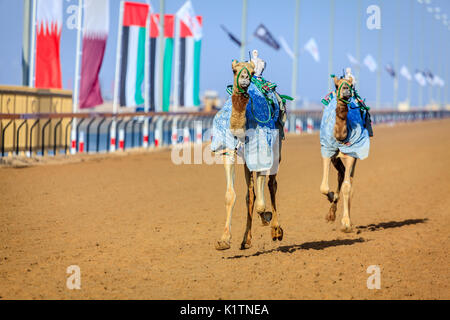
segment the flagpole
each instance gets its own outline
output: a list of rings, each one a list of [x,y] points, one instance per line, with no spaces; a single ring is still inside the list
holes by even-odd
[[[329,39],[329,51],[328,72],[328,91],[331,91],[333,86],[332,84],[332,80],[330,76],[333,72],[333,63],[334,31],[335,7],[335,0],[330,0],[330,18]]]
[[[360,55],[361,35],[361,28],[362,12],[361,8],[362,4],[361,5],[361,0],[358,0],[357,5],[357,34],[356,39],[356,58],[358,62],[359,63],[360,63],[361,59]],[[356,81],[357,79],[356,86],[359,91],[360,73],[361,65],[359,64],[356,67]]]
[[[422,9],[421,19],[422,41],[421,40],[422,45],[420,45],[420,59],[419,63],[420,67],[419,73],[423,71],[423,59],[424,55],[425,39],[425,31],[424,29],[425,25],[424,20],[425,22],[424,10],[426,9]],[[419,84],[419,107],[423,107],[423,90],[422,85]]]
[[[23,23],[22,49],[22,86],[29,86],[30,66],[29,67],[30,60],[30,56],[31,52],[30,48],[31,38],[30,36],[32,20],[32,0],[24,0]]]
[[[179,104],[179,87],[180,83],[179,81],[180,69],[179,71],[180,65],[180,20],[175,13],[174,28],[175,28],[174,43],[174,68],[173,75],[174,73],[173,81],[174,79],[173,89],[174,111],[178,110]]]
[[[119,90],[120,74],[121,48],[122,50],[122,36],[124,9],[124,1],[121,1],[120,6],[119,18],[118,29],[118,38],[116,48],[116,62],[115,71],[114,90],[113,111],[114,115],[118,113],[119,96],[120,94]],[[116,117],[114,116],[112,120],[110,135],[110,146],[109,151],[115,151],[116,141]]]
[[[442,71],[443,71],[442,54],[443,53],[437,52],[436,53],[437,57],[436,58],[436,62],[437,66],[436,70],[439,70],[440,75],[439,76],[439,77],[443,76]],[[442,105],[442,88],[440,84],[438,84],[437,91],[437,101],[438,109],[441,109]],[[435,15],[435,19],[439,22],[436,23],[437,29],[436,33],[439,35],[440,22],[440,15],[438,16]],[[442,51],[440,50],[435,50],[438,51]],[[437,13],[439,13],[438,10]],[[436,71],[435,74],[436,76]]]
[[[293,109],[296,109],[297,103],[297,87],[298,75],[299,53],[299,36],[300,4],[300,0],[296,0],[295,25],[294,23],[294,57],[293,62],[292,85],[292,97],[295,99],[292,101],[292,105]]]
[[[242,0],[243,5],[242,8],[242,13],[241,32],[241,44],[240,57],[240,61],[245,61],[246,53],[246,45],[247,39],[246,41],[247,31],[247,0]]]
[[[144,111],[149,113],[150,107],[150,86],[149,82],[150,76],[149,71],[149,62],[150,50],[149,46],[150,42],[150,28],[151,24],[150,23],[151,15],[150,4],[148,3],[149,7],[147,19],[146,23],[145,42],[145,64],[144,79],[145,83],[144,85],[145,89],[144,102]],[[148,122],[149,118],[144,117],[143,129],[143,147],[146,148],[148,147]]]
[[[378,64],[377,75],[376,96],[376,108],[379,109],[381,108],[381,85],[382,65],[382,28],[381,28],[377,31],[379,32],[378,37]],[[380,6],[380,10],[381,14],[383,12],[382,8],[382,4],[381,1],[379,5]]]
[[[394,69],[395,75],[393,83],[394,89],[393,105],[394,110],[399,108],[398,101],[398,97],[399,75],[399,65],[398,67],[399,61],[399,28],[399,20],[396,21],[395,30],[395,35],[394,56]],[[400,11],[400,5],[399,1],[397,1],[396,6],[396,16],[399,17]]]
[[[37,0],[33,0],[32,11],[31,36],[30,57],[29,82],[29,87],[34,87],[35,83],[35,65],[36,43],[36,30],[37,26],[36,22],[37,14]]]
[[[449,59],[445,59],[446,63],[447,77],[446,77],[444,90],[445,96],[445,108],[446,110],[449,104],[448,97],[448,92],[450,88],[450,64],[448,60]],[[444,56],[448,57],[450,54],[450,46],[449,41],[445,41],[447,44],[447,54]],[[449,37],[450,29],[450,24],[449,22],[447,28],[446,32],[449,32],[446,34],[444,34],[444,40],[445,38],[445,37]]]
[[[433,19],[429,19],[429,24],[430,28],[429,29],[431,34],[430,39],[431,44],[430,45],[430,57],[429,62],[430,60],[430,68],[429,72],[431,72],[434,77],[435,73],[435,63],[433,55],[433,51],[437,51],[435,47],[434,48],[435,39],[435,35],[433,31]],[[434,101],[433,96],[433,84],[429,84],[428,93],[429,98],[428,99],[428,103],[431,105],[429,106],[433,105]],[[433,14],[432,11],[431,14]]]
[[[163,91],[164,87],[163,83],[164,79],[164,40],[165,6],[165,0],[160,0],[160,8],[159,31],[159,35],[158,39],[159,45],[159,64],[158,69],[159,71],[158,76],[159,80],[158,93],[159,94],[158,99],[158,109],[163,111]]]
[[[408,61],[408,65],[409,71],[413,72],[412,71],[413,69],[412,66],[412,58],[413,48],[412,50],[413,44],[413,34],[414,26],[409,27],[409,46]],[[410,108],[411,102],[412,104],[411,98],[412,80],[409,80],[408,83],[407,90],[407,94],[408,108]],[[410,20],[413,25],[414,21],[414,10],[413,1],[410,1]]]
[[[82,19],[83,7],[83,0],[78,0],[77,30],[76,60],[75,65],[74,87],[73,91],[72,104],[72,113],[78,113],[79,95],[80,73],[80,65],[82,53],[81,48]],[[77,122],[77,118],[73,118],[72,127],[72,144],[71,153],[74,154],[78,149],[78,143],[76,135]]]

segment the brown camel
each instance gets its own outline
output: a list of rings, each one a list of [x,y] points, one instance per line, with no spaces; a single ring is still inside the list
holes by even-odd
[[[352,225],[350,219],[350,211],[352,192],[352,185],[356,163],[356,158],[343,153],[340,150],[336,155],[330,158],[323,157],[323,179],[320,188],[321,193],[326,195],[331,204],[328,214],[326,216],[326,220],[330,222],[335,221],[336,217],[337,204],[339,199],[339,195],[342,187],[343,201],[343,217],[341,221],[342,225],[341,231],[346,232],[352,232]],[[347,137],[348,133],[347,126],[348,102],[352,95],[352,79],[337,79],[335,76],[334,80],[336,88],[337,99],[336,114],[336,119],[334,127],[334,136],[337,141],[343,142]],[[336,192],[330,192],[328,181],[329,175],[330,161],[338,172],[338,184]]]
[[[234,136],[241,139],[245,137],[246,123],[246,107],[249,101],[249,96],[247,92],[251,82],[251,78],[254,74],[255,66],[253,62],[237,62],[235,59],[232,63],[232,68],[234,75],[234,82],[232,96],[232,111],[230,121],[230,130]],[[252,237],[251,232],[253,212],[254,206],[256,211],[260,216],[263,225],[269,225],[269,219],[270,214],[265,212],[266,209],[264,196],[265,178],[267,177],[260,172],[256,172],[256,185],[253,172],[245,165],[245,176],[247,187],[247,194],[246,198],[247,208],[247,221],[246,228],[241,245],[241,249],[247,249],[251,247],[251,241]],[[231,222],[232,214],[236,198],[236,194],[234,188],[236,150],[226,150],[223,155],[227,186],[225,198],[226,212],[227,216],[224,230],[221,238],[216,244],[216,250],[225,250],[230,248],[231,242]],[[271,229],[271,236],[274,241],[279,240],[281,241],[283,237],[283,231],[278,222],[278,216],[276,208],[276,197],[277,185],[276,174],[269,176],[268,186],[270,191],[272,210],[270,223]],[[279,146],[281,152],[281,140]]]

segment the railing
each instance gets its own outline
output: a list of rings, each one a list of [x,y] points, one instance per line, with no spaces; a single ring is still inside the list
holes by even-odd
[[[210,140],[210,135],[206,135],[207,130],[212,128],[214,113],[205,112],[175,113],[137,112],[116,114],[110,113],[70,113],[0,114],[0,144],[2,157],[15,155],[32,157],[36,156],[75,153],[96,153],[145,147],[152,148],[159,148],[181,143],[202,143]],[[388,111],[371,112],[373,124],[419,121],[450,117],[450,111],[410,111],[406,112]],[[288,115],[285,127],[285,132],[300,134],[304,132],[311,133],[320,129],[322,111],[292,111]]]

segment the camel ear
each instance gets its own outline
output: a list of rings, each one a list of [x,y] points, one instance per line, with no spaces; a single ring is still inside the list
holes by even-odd
[[[255,65],[253,61],[250,61],[250,66],[254,69],[255,69]]]
[[[238,63],[237,60],[233,60],[232,63],[232,67],[233,71],[236,71],[236,67]]]
[[[339,81],[337,77],[332,78],[334,79],[334,82],[337,89],[339,82]]]
[[[347,82],[351,85],[353,85],[353,78],[349,77],[351,78],[347,79]]]

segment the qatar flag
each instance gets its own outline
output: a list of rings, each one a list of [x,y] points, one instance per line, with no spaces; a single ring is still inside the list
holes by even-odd
[[[84,14],[83,37],[82,65],[81,69],[80,92],[80,109],[89,108],[94,107],[103,103],[99,79],[99,75],[103,60],[106,46],[109,29],[109,0],[84,0]]]
[[[61,64],[60,59],[60,43],[63,18],[63,5],[62,0],[37,0],[36,33],[37,31],[36,42],[36,61],[35,88],[62,88]]]

